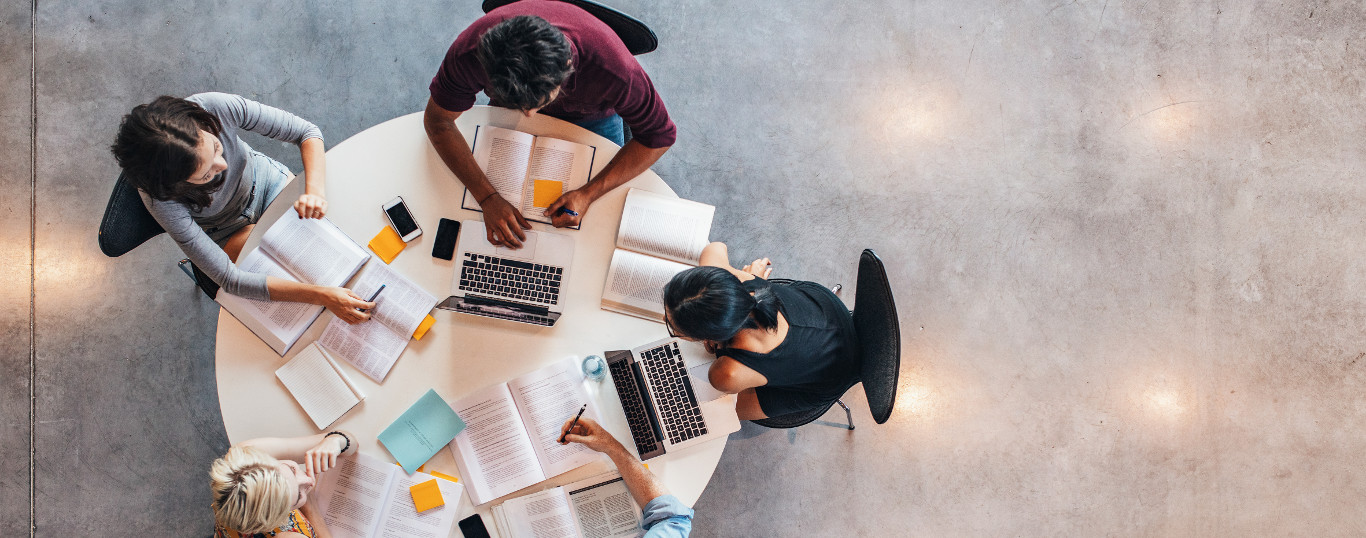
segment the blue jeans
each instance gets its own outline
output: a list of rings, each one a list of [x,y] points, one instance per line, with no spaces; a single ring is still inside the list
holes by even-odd
[[[572,123],[597,134],[620,146],[624,145],[624,128],[622,118],[618,115],[614,114],[611,116],[595,120],[589,120]]]

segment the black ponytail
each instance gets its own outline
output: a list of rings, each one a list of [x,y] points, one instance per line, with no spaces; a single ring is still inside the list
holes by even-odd
[[[780,302],[767,282],[757,278],[743,283],[728,271],[715,267],[696,267],[681,272],[674,276],[664,288],[664,302],[673,328],[684,336],[719,342],[729,342],[740,330],[754,328],[771,331],[777,328],[777,318]]]

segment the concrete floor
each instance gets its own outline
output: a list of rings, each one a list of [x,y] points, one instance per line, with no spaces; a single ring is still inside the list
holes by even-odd
[[[680,127],[680,141],[655,168],[682,196],[718,206],[713,238],[731,243],[736,263],[770,255],[780,276],[851,284],[859,249],[873,247],[887,260],[900,307],[904,345],[900,405],[888,425],[873,426],[859,390],[850,397],[860,429],[852,433],[818,424],[787,432],[748,427],[736,434],[697,509],[696,536],[1358,536],[1366,534],[1366,471],[1358,464],[1366,447],[1366,241],[1364,164],[1366,8],[1355,2],[947,1],[612,1],[654,26],[663,46],[642,58]],[[478,14],[477,2],[107,2],[0,3],[0,302],[0,474],[0,536],[130,535],[138,531],[203,536],[211,527],[204,477],[210,460],[226,449],[212,371],[216,310],[171,264],[180,254],[164,236],[121,259],[103,258],[95,234],[117,167],[107,150],[121,114],[158,95],[214,90],[240,93],[315,120],[333,145],[368,126],[422,108],[428,82],[452,37]],[[260,141],[254,145],[297,168],[298,152]]]

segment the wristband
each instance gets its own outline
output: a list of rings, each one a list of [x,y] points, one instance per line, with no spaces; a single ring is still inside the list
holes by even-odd
[[[496,190],[487,195],[482,199],[478,200],[478,203],[482,206],[485,201],[495,195],[498,194]]]
[[[324,438],[334,435],[338,435],[344,438],[345,446],[338,453],[345,453],[349,449],[351,442],[349,438],[345,433],[338,431],[332,431],[326,434],[325,434]]]

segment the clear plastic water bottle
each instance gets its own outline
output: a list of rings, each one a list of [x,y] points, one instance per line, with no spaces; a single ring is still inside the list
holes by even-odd
[[[587,378],[597,381],[605,380],[606,374],[606,365],[604,359],[597,355],[589,355],[582,361],[581,366],[582,371]]]

